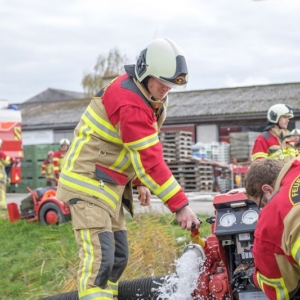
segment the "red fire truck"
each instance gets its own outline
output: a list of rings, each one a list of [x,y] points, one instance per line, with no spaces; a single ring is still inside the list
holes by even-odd
[[[12,165],[7,166],[6,170],[7,174],[10,179],[11,189],[14,190],[13,186],[14,187],[18,185],[21,181],[21,165],[22,159],[24,155],[22,145],[22,121],[21,112],[16,105],[9,104],[7,100],[0,100],[0,137],[2,140],[2,151],[7,155],[12,158]]]

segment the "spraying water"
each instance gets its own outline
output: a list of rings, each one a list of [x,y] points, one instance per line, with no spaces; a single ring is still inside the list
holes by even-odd
[[[198,253],[194,251],[188,251],[183,253],[181,257],[175,261],[175,264],[177,273],[173,274],[166,278],[165,282],[159,287],[158,292],[159,296],[158,299],[163,300],[192,300],[194,299],[191,295],[197,286],[197,283],[200,273],[204,271],[202,267],[204,262],[203,257],[199,257]]]

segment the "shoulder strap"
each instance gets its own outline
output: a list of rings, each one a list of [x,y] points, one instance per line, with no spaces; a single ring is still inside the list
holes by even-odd
[[[291,166],[295,160],[300,160],[296,158],[295,159],[288,161],[281,170],[276,180],[274,188],[275,191],[279,190],[281,182],[284,177],[289,170],[290,170]]]

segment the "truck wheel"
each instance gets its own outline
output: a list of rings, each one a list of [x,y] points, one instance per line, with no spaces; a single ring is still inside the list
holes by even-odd
[[[66,218],[65,217],[58,206],[54,203],[52,203],[48,202],[50,203],[45,203],[42,207],[39,213],[39,218],[41,223],[45,225],[51,225],[60,224],[66,222]]]

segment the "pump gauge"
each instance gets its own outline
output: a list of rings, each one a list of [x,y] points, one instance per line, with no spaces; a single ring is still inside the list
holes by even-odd
[[[225,214],[221,216],[220,221],[220,226],[225,227],[230,227],[236,222],[236,218],[234,214],[232,213],[225,213]]]
[[[245,225],[250,225],[256,222],[258,218],[258,213],[256,211],[252,210],[249,210],[245,212],[242,216],[242,223],[247,224]]]

